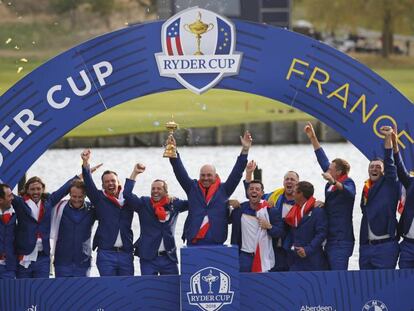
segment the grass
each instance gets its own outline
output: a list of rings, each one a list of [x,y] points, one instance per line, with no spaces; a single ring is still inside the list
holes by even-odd
[[[205,127],[255,122],[289,120],[300,120],[311,119],[312,117],[300,111],[291,109],[287,106],[279,102],[255,95],[231,91],[217,90],[213,89],[202,95],[197,95],[185,90],[176,91],[151,95],[124,103],[96,116],[70,132],[66,136],[74,137],[87,136],[103,136],[142,132],[165,131],[164,123],[170,120],[173,114],[175,120],[182,128],[193,127]],[[363,59],[366,64],[377,63],[379,67],[374,67],[375,71],[394,86],[409,99],[414,102],[414,62],[412,58],[391,59],[392,66],[377,57],[370,56]],[[28,59],[27,63],[20,61],[21,56],[0,58],[0,94],[3,93],[26,74],[42,64],[44,61],[35,57]],[[19,67],[23,67],[21,72],[17,73]]]

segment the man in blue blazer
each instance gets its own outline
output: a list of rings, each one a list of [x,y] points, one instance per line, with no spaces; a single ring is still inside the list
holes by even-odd
[[[397,228],[396,210],[400,194],[400,184],[397,177],[397,169],[394,163],[392,145],[392,128],[388,126],[383,126],[380,130],[385,137],[384,145],[385,149],[385,153],[384,162],[380,159],[375,159],[370,162],[368,168],[369,178],[365,183],[363,190],[361,201],[361,207],[363,216],[361,221],[360,238],[360,252],[359,265],[361,270],[370,269],[394,269],[398,258],[399,251],[399,247],[396,234]]]
[[[294,194],[295,204],[286,216],[284,220],[291,228],[292,242],[290,256],[290,271],[317,271],[326,270],[327,266],[325,256],[322,248],[322,244],[326,238],[328,229],[327,218],[324,210],[319,207],[315,207],[314,188],[311,183],[305,181],[301,181],[296,185]]]
[[[283,181],[283,188],[277,188],[269,193],[265,193],[262,198],[267,201],[270,206],[281,215],[282,219],[285,217],[295,203],[294,200],[294,192],[296,184],[299,182],[299,176],[297,172],[293,171],[287,171],[284,176]],[[275,266],[270,270],[271,272],[284,271],[289,271],[288,252],[291,241],[291,237],[289,231],[289,226],[283,222],[284,226],[284,233],[283,237],[273,238],[273,247],[275,255]],[[248,185],[253,178],[253,173],[257,166],[256,161],[252,160],[248,162],[246,169],[246,178],[244,182],[245,189],[247,194]]]
[[[133,235],[131,227],[133,216],[133,208],[124,202],[122,190],[117,174],[113,171],[106,170],[101,176],[102,186],[102,191],[98,190],[92,178],[91,171],[89,163],[91,152],[88,148],[82,152],[81,157],[83,161],[82,172],[86,188],[87,195],[95,209],[98,222],[98,226],[93,241],[93,249],[98,248],[97,261],[97,266],[101,276],[126,276],[134,274],[133,257]]]
[[[222,183],[213,165],[208,164],[201,167],[200,171],[199,180],[191,179],[181,161],[180,155],[176,158],[170,158],[170,162],[173,168],[176,178],[187,195],[189,203],[189,212],[185,223],[183,236],[187,241],[187,245],[219,245],[224,243],[227,239],[229,210],[227,202],[239,183],[247,163],[247,156],[252,143],[252,137],[248,131],[241,138],[242,150],[229,176],[226,181]],[[175,140],[171,135],[166,143],[176,146]]]
[[[91,235],[92,227],[96,219],[95,211],[89,202],[85,201],[86,193],[86,188],[84,182],[80,180],[76,180],[71,184],[69,192],[69,200],[62,200],[54,207],[52,215],[51,236],[52,246],[54,257],[55,277],[84,277],[89,275],[91,264],[91,254],[92,250],[91,241]]]
[[[399,223],[399,232],[403,239],[403,240],[400,244],[400,256],[398,264],[400,269],[414,269],[414,176],[409,173],[406,168],[400,153],[399,151],[397,133],[397,129],[394,129],[392,136],[394,156],[397,168],[398,178],[405,188],[406,192],[406,195],[404,207]]]
[[[233,209],[230,217],[232,225],[231,244],[239,245],[239,252],[240,272],[266,272],[273,268],[275,263],[275,256],[272,243],[272,238],[281,238],[284,234],[284,226],[281,215],[281,210],[275,208],[269,207],[267,201],[263,200],[264,191],[262,182],[258,180],[250,180],[247,189],[247,195],[249,200],[241,204],[239,208]],[[261,261],[259,264],[254,260],[258,251],[257,245],[260,238],[265,247],[260,247],[259,252]],[[257,269],[259,265],[261,269]],[[256,265],[253,264],[255,261]]]
[[[67,195],[72,181],[80,177],[76,176],[68,181],[56,191],[49,195],[45,192],[46,186],[39,177],[35,176],[28,179],[24,186],[22,193],[22,197],[15,195],[12,204],[17,216],[17,220],[16,235],[15,239],[16,243],[16,253],[18,257],[18,261],[16,273],[16,278],[48,278],[50,273],[50,240],[51,210],[63,197]]]
[[[168,196],[168,187],[165,181],[158,179],[153,181],[151,185],[151,197],[145,196],[138,197],[132,193],[135,182],[137,176],[145,171],[145,166],[139,163],[135,165],[130,177],[125,183],[124,196],[127,203],[132,206],[139,216],[140,226],[140,238],[134,243],[135,249],[135,255],[140,257],[140,266],[142,275],[157,275],[178,274],[178,265],[176,244],[174,239],[176,223],[179,213],[188,210],[188,202],[174,198]]]
[[[304,130],[312,144],[319,164],[323,172],[322,176],[327,182],[325,189],[325,197],[324,208],[326,212],[328,220],[328,229],[327,242],[325,246],[329,264],[330,270],[347,270],[349,259],[352,255],[355,241],[353,229],[353,211],[356,192],[354,181],[348,176],[350,169],[349,163],[345,159],[337,158],[330,162],[319,142],[312,125],[309,121]]]
[[[16,214],[12,206],[13,194],[10,186],[6,184],[0,183],[0,279],[14,279],[16,272],[16,256],[14,248],[15,238],[16,218]]]

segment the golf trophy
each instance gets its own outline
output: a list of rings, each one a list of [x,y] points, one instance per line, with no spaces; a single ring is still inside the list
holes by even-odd
[[[176,147],[174,144],[170,143],[170,138],[173,137],[174,131],[178,128],[178,124],[173,121],[170,121],[166,123],[165,126],[169,133],[167,140],[163,157],[168,158],[177,158],[177,154]]]
[[[196,55],[203,55],[200,48],[201,42],[201,36],[214,28],[214,27],[213,23],[207,24],[201,21],[201,14],[199,11],[196,21],[190,24],[185,24],[184,27],[185,30],[195,35],[196,36],[197,44],[197,51],[193,54]]]

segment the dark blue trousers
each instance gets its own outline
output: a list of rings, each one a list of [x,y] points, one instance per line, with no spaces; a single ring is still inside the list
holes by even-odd
[[[352,255],[354,247],[354,241],[328,241],[325,247],[325,252],[326,252],[330,270],[348,270],[349,259]]]
[[[413,269],[414,267],[414,242],[410,241],[403,240],[400,244],[400,255],[399,262],[398,264],[400,269]]]
[[[0,265],[0,279],[15,279],[16,275],[16,271],[14,270],[7,270],[6,266],[4,265]]]
[[[101,276],[130,276],[134,275],[133,256],[132,252],[128,253],[123,251],[103,250],[98,249],[97,260],[97,267]]]
[[[41,252],[40,252],[37,258],[37,262],[31,262],[31,263],[28,268],[26,268],[17,263],[17,267],[16,276],[18,278],[49,278],[50,270],[50,257]]]
[[[172,260],[166,255],[158,256],[151,260],[140,258],[141,275],[174,275],[178,274],[178,264]]]
[[[359,264],[360,270],[390,269],[395,269],[399,253],[399,246],[397,241],[391,241],[383,243],[372,245],[368,244],[360,245],[360,251]]]
[[[55,265],[55,277],[84,277],[88,276],[90,268],[91,267],[79,267],[78,265],[72,264],[70,265]]]

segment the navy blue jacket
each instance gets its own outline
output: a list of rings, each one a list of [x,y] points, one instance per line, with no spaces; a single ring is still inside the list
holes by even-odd
[[[169,215],[168,219],[164,222],[159,221],[151,204],[150,197],[146,196],[139,197],[133,194],[132,191],[135,184],[135,180],[127,179],[125,184],[124,197],[128,204],[132,206],[139,216],[140,226],[140,238],[134,243],[135,251],[135,255],[147,260],[151,260],[156,257],[162,239],[163,239],[165,248],[170,259],[177,262],[176,246],[174,236],[175,227],[179,213],[188,210],[188,201],[186,201],[175,199],[170,203],[164,206],[164,208]]]
[[[183,165],[179,155],[177,158],[170,158],[170,162],[173,168],[176,178],[186,193],[188,198],[189,206],[189,211],[184,230],[184,238],[187,239],[187,244],[192,245],[192,240],[197,234],[205,216],[208,215],[210,227],[203,241],[203,244],[222,244],[226,241],[228,232],[228,224],[229,210],[227,202],[229,198],[236,188],[240,181],[247,162],[247,155],[240,154],[226,182],[221,183],[217,191],[207,206],[205,199],[196,179],[191,179],[188,174]]]
[[[15,196],[12,203],[17,215],[16,244],[16,251],[17,255],[29,255],[34,249],[37,238],[37,233],[41,234],[43,249],[46,255],[50,255],[50,242],[51,210],[60,200],[68,194],[72,181],[79,178],[76,175],[75,177],[66,182],[63,186],[49,196],[44,202],[44,215],[40,222],[33,218],[31,208],[27,205],[22,197]]]
[[[89,168],[85,169],[82,165],[82,172],[86,188],[87,195],[95,209],[98,222],[98,226],[93,241],[93,250],[97,248],[104,250],[112,250],[115,244],[119,231],[123,245],[122,249],[126,252],[133,252],[133,246],[132,242],[133,238],[133,233],[131,228],[133,216],[133,209],[130,205],[126,204],[121,208],[107,198],[104,193],[96,188]]]
[[[399,230],[400,234],[405,235],[407,234],[410,228],[414,218],[414,177],[410,176],[409,172],[407,170],[401,157],[400,153],[396,153],[398,154],[394,154],[395,161],[397,168],[398,177],[400,181],[406,189],[406,198],[405,203],[404,210],[401,216],[399,226]]]
[[[15,212],[6,225],[0,218],[0,255],[5,255],[6,259],[6,270],[16,270],[16,256],[14,247],[15,239],[16,221],[17,217]]]
[[[95,212],[90,203],[86,201],[84,207],[80,209],[71,208],[68,202],[63,206],[59,206],[64,209],[59,227],[59,230],[54,259],[54,263],[56,266],[69,265],[74,264],[81,267],[90,267],[91,257],[85,254],[84,250],[91,247],[90,239],[92,227],[95,221]],[[84,245],[85,241],[89,244]]]
[[[327,241],[354,241],[353,222],[353,213],[356,191],[355,183],[351,178],[347,178],[342,182],[343,190],[335,189],[337,190],[328,192],[328,190],[331,185],[328,182],[325,187],[325,203],[324,208],[326,212],[328,221],[328,232]],[[330,162],[322,148],[318,148],[315,152],[319,164],[324,173],[329,169]]]
[[[369,240],[368,237],[368,222],[372,232],[378,236],[389,234],[392,238],[396,236],[395,234],[397,227],[396,211],[398,202],[400,195],[400,184],[397,177],[397,170],[393,158],[392,149],[385,149],[384,166],[384,175],[373,185],[368,194],[368,199],[366,204],[364,204],[364,199],[362,194],[361,203],[361,207],[363,216],[361,221],[360,240],[360,244],[367,244]]]
[[[243,214],[247,214],[252,216],[256,216],[256,211],[250,208],[250,203],[247,201],[242,203],[240,207],[233,210],[230,217],[230,220],[232,224],[231,244],[238,245],[240,251],[242,244],[242,233],[241,218]],[[273,228],[267,230],[269,236],[273,238],[279,238],[283,237],[284,233],[284,223],[282,220],[281,213],[278,209],[272,208],[266,208],[269,216],[269,220]]]
[[[326,267],[326,263],[322,248],[322,242],[326,239],[328,230],[328,223],[325,211],[321,208],[313,208],[311,212],[303,216],[303,217],[297,227],[291,227],[292,245],[305,248],[306,258],[300,258],[295,252],[292,266],[291,264],[293,270],[307,271],[312,270],[325,270]]]

